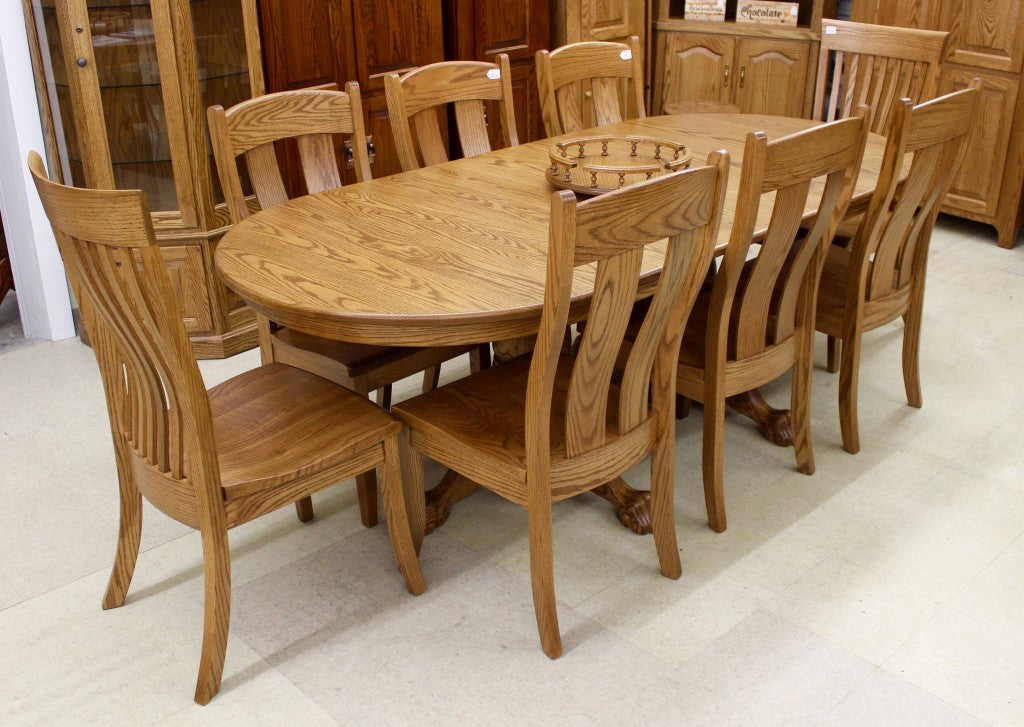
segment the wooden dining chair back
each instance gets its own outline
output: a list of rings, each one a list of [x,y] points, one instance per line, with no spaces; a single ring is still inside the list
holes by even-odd
[[[217,104],[208,108],[208,121],[218,173],[233,223],[238,223],[250,214],[237,162],[243,158],[259,205],[264,210],[287,201],[288,197],[275,150],[275,143],[295,139],[307,191],[312,194],[342,186],[335,150],[335,140],[339,135],[350,137],[357,181],[371,180],[359,85],[350,81],[342,93],[333,85],[273,93],[244,101],[227,110]],[[315,373],[365,396],[376,390],[378,403],[387,408],[390,404],[392,382],[430,369],[426,377],[429,389],[442,362],[467,352],[480,356],[472,347],[417,348],[372,346],[327,340],[273,323],[260,313],[256,316],[263,363],[275,361]],[[377,522],[377,498],[374,472],[360,474],[358,486],[362,521],[369,528]],[[311,503],[302,501],[296,505],[300,520],[312,518]]]
[[[578,132],[589,127],[609,125],[629,118],[645,118],[643,59],[638,36],[631,36],[627,43],[589,41],[566,45],[551,51],[540,49],[536,54],[537,78],[543,120],[547,136]]]
[[[413,594],[424,590],[402,492],[397,435],[401,427],[386,413],[364,399],[324,379],[288,366],[271,364],[249,371],[207,391],[183,325],[144,197],[140,191],[75,189],[49,181],[40,156],[32,151],[28,160],[41,200],[55,232],[60,252],[92,337],[106,392],[121,489],[121,524],[115,563],[103,602],[104,609],[123,605],[137,559],[141,529],[141,495],[169,516],[200,531],[203,545],[206,599],[203,644],[194,700],[204,705],[219,689],[224,664],[230,609],[230,559],[227,530],[378,465],[382,466],[388,523],[406,585]]]
[[[387,74],[384,79],[388,109],[400,163],[405,171],[442,163],[449,160],[446,136],[442,129],[442,118],[451,103],[463,157],[472,157],[493,150],[491,124],[499,123],[501,144],[506,147],[519,145],[515,121],[509,60],[507,54],[498,54],[497,64],[473,61],[445,61],[421,67],[400,76],[396,73]],[[495,102],[498,119],[488,118],[487,102]]]
[[[369,180],[371,176],[358,83],[349,82],[341,93],[333,83],[322,87],[286,91],[259,96],[242,102],[227,110],[218,104],[208,108],[208,120],[215,159],[222,188],[234,224],[250,215],[237,165],[238,158],[243,157],[259,207],[265,209],[287,201],[288,197],[275,150],[275,142],[294,139],[307,192],[314,193],[343,186],[335,151],[335,138],[342,134],[350,137],[357,181]]]
[[[965,143],[976,114],[981,82],[976,78],[969,87],[916,106],[908,98],[893,101],[892,122],[876,189],[863,221],[849,246],[829,249],[818,299],[816,327],[829,336],[829,370],[837,370],[837,340],[841,349],[839,397],[840,421],[844,448],[853,454],[860,450],[857,417],[857,395],[862,334],[903,316],[903,372],[908,403],[915,408],[922,406],[918,359],[928,247],[933,226],[942,201],[966,149]],[[901,175],[910,163],[903,182]]]
[[[394,414],[411,428],[411,447],[527,509],[534,604],[543,651],[553,659],[561,654],[553,579],[551,503],[593,489],[616,478],[650,454],[652,530],[663,575],[674,579],[680,575],[673,511],[675,445],[673,381],[682,327],[712,257],[726,189],[728,154],[712,153],[707,166],[647,181],[578,203],[572,192],[556,192],[552,198],[545,300],[534,352],[395,406]],[[646,316],[626,360],[619,358],[643,270],[659,262],[662,271]],[[586,313],[589,321],[574,359],[563,348],[564,334],[571,317]],[[581,310],[572,300],[591,292],[589,310]],[[664,239],[664,254],[648,249]],[[617,370],[622,370],[621,384],[612,383]]]
[[[704,403],[703,475],[709,523],[716,532],[726,529],[722,467],[725,398],[755,388],[793,370],[791,418],[798,469],[808,475],[814,472],[809,415],[811,359],[814,325],[814,303],[825,248],[831,241],[851,199],[867,138],[866,109],[859,109],[852,118],[826,124],[770,142],[762,131],[748,134],[731,234],[721,266],[687,327],[677,378],[677,393]],[[759,211],[769,194],[773,199],[770,223],[752,251]],[[814,224],[803,234],[801,225],[809,199],[819,198]]]
[[[848,117],[860,104],[869,106],[869,132],[886,134],[892,102],[898,98],[908,97],[918,103],[932,98],[937,94],[940,67],[948,32],[859,23],[850,21],[823,19],[815,95],[813,118],[828,121]]]

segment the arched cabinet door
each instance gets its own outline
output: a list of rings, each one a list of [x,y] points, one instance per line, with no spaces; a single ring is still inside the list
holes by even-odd
[[[733,78],[733,59],[736,42],[733,38],[721,35],[686,33],[659,34],[658,69],[654,87],[662,91],[656,97],[654,113],[662,113],[663,109],[685,101],[710,101],[731,102]]]
[[[737,41],[735,59],[735,102],[743,112],[799,117],[804,115],[810,44],[802,41],[788,41],[772,38],[742,38]]]

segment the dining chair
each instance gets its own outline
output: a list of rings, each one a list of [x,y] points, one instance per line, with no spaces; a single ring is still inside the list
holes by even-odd
[[[552,194],[545,295],[538,337],[532,352],[394,406],[393,414],[408,426],[413,455],[406,460],[411,491],[422,487],[420,452],[527,510],[532,587],[538,629],[544,654],[557,659],[562,650],[555,600],[552,543],[552,503],[601,486],[650,456],[652,529],[662,574],[674,580],[681,575],[673,513],[675,445],[673,380],[682,327],[711,259],[721,215],[728,171],[728,154],[722,151],[709,156],[707,166],[653,179],[580,202],[567,190]],[[622,365],[622,378],[616,385],[616,364],[638,288],[645,249],[665,239],[662,272],[635,345]],[[572,297],[592,290],[587,327],[575,359],[564,352],[563,341]],[[586,265],[589,282],[584,290],[573,283]]]
[[[551,51],[540,49],[536,54],[537,79],[543,122],[548,136],[577,132],[591,127],[608,125],[625,119],[645,117],[643,59],[638,36],[631,36],[626,43],[589,41],[569,44]]]
[[[350,82],[342,93],[332,84],[314,88],[277,92],[244,101],[226,110],[218,104],[208,108],[209,127],[218,174],[233,224],[248,217],[251,211],[243,187],[237,159],[243,156],[258,206],[264,210],[289,200],[275,151],[275,142],[294,138],[307,192],[314,193],[342,186],[334,145],[336,137],[349,135],[357,181],[371,180],[358,83]],[[462,354],[476,351],[476,347],[448,347],[426,348],[372,346],[325,339],[273,323],[264,316],[256,314],[263,363],[278,362],[313,372],[365,397],[376,390],[379,405],[389,408],[392,382],[436,367],[442,362]],[[376,475],[371,471],[358,475],[361,522],[371,528],[377,521]],[[311,501],[301,501],[295,504],[300,521],[312,517]]]
[[[848,246],[829,246],[820,285],[815,326],[828,336],[828,370],[840,373],[838,399],[843,446],[850,454],[860,451],[857,405],[862,334],[903,317],[903,373],[908,405],[920,409],[922,402],[919,370],[919,352],[928,248],[932,229],[944,195],[958,168],[976,113],[981,82],[976,78],[967,88],[915,106],[910,99],[898,99],[892,103],[890,130],[876,188],[862,223]],[[909,172],[901,185],[901,171],[910,159]],[[837,346],[842,351],[837,364]]]
[[[498,54],[497,64],[473,61],[447,61],[426,65],[402,75],[390,73],[384,77],[386,100],[399,160],[403,170],[408,171],[449,161],[448,147],[441,120],[451,103],[463,157],[471,157],[488,152],[497,147],[497,138],[504,147],[519,145],[515,121],[509,60],[507,54]],[[497,109],[496,118],[489,118],[488,102],[494,102]],[[500,133],[494,130],[494,124],[500,125]]]
[[[841,20],[823,19],[812,118],[829,121],[849,116],[859,105],[867,104],[870,110],[868,131],[885,135],[894,99],[908,97],[917,103],[933,98],[937,92],[940,67],[948,32],[859,23]]]
[[[723,477],[724,421],[726,398],[761,386],[792,370],[791,413],[793,443],[799,471],[808,475],[814,472],[809,410],[816,291],[825,253],[851,199],[867,137],[866,109],[861,108],[851,117],[770,141],[763,132],[751,132],[746,139],[741,175],[730,237],[718,271],[699,296],[684,332],[676,380],[677,394],[704,404],[702,468],[708,521],[714,531],[726,530]],[[773,204],[770,224],[752,249],[760,205]],[[808,199],[819,199],[813,225],[803,234],[800,228]]]
[[[120,528],[115,561],[103,602],[104,609],[123,605],[139,553],[143,496],[165,514],[201,532],[205,589],[205,618],[195,701],[205,705],[219,690],[225,657],[230,611],[230,556],[228,530],[376,466],[382,466],[382,487],[388,527],[401,572],[410,593],[420,594],[425,588],[411,533],[398,456],[400,425],[386,412],[360,396],[321,377],[277,362],[268,363],[206,390],[183,324],[153,230],[148,204],[140,191],[75,189],[50,181],[38,153],[30,152],[29,163],[42,203],[53,227],[68,276],[90,328],[106,394],[120,481]]]

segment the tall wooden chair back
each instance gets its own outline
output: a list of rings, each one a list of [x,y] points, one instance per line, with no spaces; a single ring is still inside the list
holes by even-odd
[[[371,178],[358,83],[349,82],[343,93],[329,86],[272,93],[244,101],[227,110],[218,104],[208,108],[208,120],[217,170],[233,223],[237,223],[249,215],[237,163],[238,156],[244,158],[255,195],[261,208],[265,209],[287,201],[288,197],[275,151],[275,142],[295,138],[307,192],[314,193],[339,187],[342,183],[335,152],[334,140],[337,135],[350,135],[357,181],[364,181]]]
[[[76,189],[50,182],[39,154],[31,153],[29,163],[41,200],[56,234],[57,242],[75,291],[88,311],[88,322],[99,339],[111,345],[96,350],[104,382],[120,381],[113,389],[114,422],[127,447],[133,471],[147,475],[137,478],[154,502],[175,502],[174,511],[194,514],[214,500],[219,500],[220,481],[207,394],[182,322],[155,237],[147,201],[140,191]]]
[[[862,334],[903,316],[903,373],[908,402],[913,408],[922,406],[918,358],[927,257],[931,232],[942,200],[967,148],[965,143],[976,114],[981,82],[975,78],[967,88],[915,106],[909,99],[897,99],[892,103],[890,131],[876,189],[865,215],[849,247],[829,249],[818,301],[816,327],[828,335],[829,370],[836,371],[836,341],[841,341],[839,400],[840,422],[844,448],[852,453],[858,452],[857,394]],[[904,182],[899,181],[910,164]]]
[[[545,131],[550,136],[575,132],[591,127],[608,125],[625,119],[645,117],[643,60],[638,36],[630,36],[628,44],[608,42],[583,42],[566,45],[552,51],[540,50],[536,53],[537,79]],[[624,85],[629,89],[625,94],[620,92]]]
[[[870,108],[869,131],[885,135],[893,100],[909,96],[914,102],[929,100],[937,94],[940,66],[948,33],[944,32],[823,19],[815,95],[813,118],[829,121],[849,116],[858,106],[865,104]]]
[[[683,326],[712,258],[724,201],[729,164],[726,152],[710,154],[708,165],[640,183],[579,203],[570,191],[553,193],[543,309],[535,351],[397,405],[393,411],[410,428],[411,447],[528,510],[532,586],[542,650],[553,659],[562,653],[554,588],[552,541],[552,503],[601,486],[651,456],[651,525],[662,574],[673,579],[681,574],[673,512],[675,445],[674,382]],[[638,329],[630,324],[643,270],[664,263],[651,302]],[[574,359],[562,348],[568,319],[584,312],[577,299],[590,291],[588,324]],[[410,486],[414,491],[422,485],[418,456],[409,459]],[[636,331],[631,348],[623,346],[628,329]]]
[[[460,144],[464,158],[492,151],[491,123],[500,122],[502,146],[515,146],[519,144],[515,122],[509,60],[507,54],[498,54],[497,64],[472,61],[445,61],[424,66],[400,76],[394,73],[385,76],[386,99],[398,154],[403,170],[407,171],[448,161],[449,156],[441,121],[448,104],[452,104]],[[495,102],[498,110],[498,120],[488,118],[486,102]]]
[[[791,339],[798,328],[813,321],[813,294],[823,261],[823,251],[841,222],[851,198],[866,140],[866,109],[859,110],[854,117],[818,127],[769,142],[763,132],[751,132],[747,137],[735,216],[722,267],[715,279],[708,321],[708,349],[723,359],[741,360],[759,356]],[[759,209],[767,194],[775,195],[770,223],[757,249],[757,256],[747,263]],[[798,234],[813,180],[825,179],[815,224],[805,235]]]

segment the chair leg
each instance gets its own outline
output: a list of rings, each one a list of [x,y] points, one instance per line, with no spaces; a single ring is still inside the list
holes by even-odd
[[[547,499],[546,506],[528,506],[530,559],[532,588],[535,612],[542,649],[547,656],[553,659],[560,657],[562,653],[562,647],[558,622],[554,585],[551,500]]]
[[[676,419],[684,419],[689,415],[691,407],[692,401],[688,398],[678,394],[676,394]]]
[[[660,439],[652,454],[651,469],[651,507],[652,529],[662,575],[674,580],[681,576],[681,567],[675,527],[674,506],[674,481],[675,445],[674,427],[669,427],[669,432]]]
[[[399,567],[405,581],[407,589],[412,595],[419,595],[427,588],[419,564],[417,549],[414,545],[406,503],[402,485],[402,470],[397,437],[392,437],[384,441],[384,461],[381,480],[383,499],[388,529]]]
[[[704,410],[702,464],[705,497],[709,526],[717,532],[723,532],[727,526],[724,502],[723,465],[725,399],[717,395],[705,397]]]
[[[839,370],[838,355],[839,348],[841,345],[841,339],[831,336],[827,336],[827,370],[831,373],[835,373]]]
[[[392,392],[392,384],[388,384],[376,390],[375,397],[377,405],[386,410],[390,410],[391,406]]]
[[[439,383],[440,371],[440,365],[429,367],[424,372],[422,387],[422,393],[427,393],[437,388]]]
[[[841,353],[839,392],[839,407],[840,423],[844,449],[853,455],[859,451],[859,439],[857,409],[859,368],[861,343],[861,334],[857,331],[853,331],[844,337]]]
[[[405,493],[403,498],[407,509],[412,541],[416,555],[420,553],[421,548],[424,537],[425,509],[425,491],[423,481],[423,472],[421,455],[411,448],[409,441],[409,431],[406,426],[398,435],[399,459],[402,471],[402,477],[400,481]]]
[[[489,343],[479,344],[477,348],[469,353],[470,367],[471,373],[476,373],[485,368],[489,368],[491,364],[490,347]]]
[[[378,521],[377,496],[377,483],[375,470],[371,470],[356,476],[356,483],[361,522],[365,528],[373,528]],[[353,387],[354,392],[369,399],[369,392],[364,388]]]
[[[801,345],[793,371],[790,420],[798,470],[803,474],[812,475],[815,470],[815,466],[810,429],[810,407],[813,361],[813,330],[798,334],[806,343],[798,341]]]
[[[194,698],[196,703],[206,705],[219,690],[223,671],[229,630],[231,589],[229,544],[226,530],[202,533],[205,583],[205,604],[204,631],[199,671]]]
[[[132,579],[138,556],[141,536],[142,514],[142,496],[129,478],[131,475],[122,475],[121,471],[128,471],[121,466],[121,457],[118,457],[120,500],[120,519],[118,540],[114,563],[102,603],[102,609],[116,608],[123,604]]]
[[[300,522],[308,522],[312,520],[314,516],[311,496],[307,496],[295,502],[295,506],[297,517]]]
[[[909,406],[916,408],[921,408],[922,402],[919,368],[919,356],[920,336],[923,313],[923,306],[921,301],[913,301],[904,316],[905,326],[903,337],[903,350],[902,354],[905,389]]]

